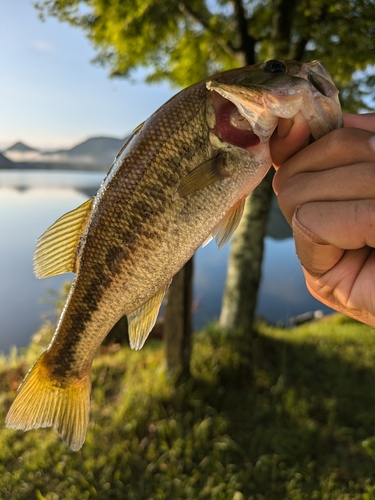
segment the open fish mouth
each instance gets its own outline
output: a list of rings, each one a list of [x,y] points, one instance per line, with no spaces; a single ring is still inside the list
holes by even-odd
[[[253,131],[253,127],[249,120],[241,114],[235,104],[218,95],[219,96],[215,99],[218,106],[216,109],[216,120],[214,132],[222,141],[237,147],[248,150],[259,144],[260,140],[259,136]]]
[[[211,102],[215,112],[215,121],[212,132],[221,140],[232,145],[249,151],[260,143],[267,143],[278,125],[281,119],[293,119],[297,113],[301,113],[308,124],[311,134],[312,141],[341,126],[341,112],[338,96],[338,91],[331,79],[328,71],[323,64],[318,61],[310,63],[297,63],[288,73],[286,67],[282,61],[269,61],[263,65],[265,73],[276,73],[273,80],[252,84],[241,76],[237,82],[228,84],[215,80],[208,81],[206,85],[209,90],[213,91]]]

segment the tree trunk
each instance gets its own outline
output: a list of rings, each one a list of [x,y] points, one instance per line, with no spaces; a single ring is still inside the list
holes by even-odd
[[[165,322],[164,333],[167,370],[171,373],[183,378],[187,378],[190,373],[191,341],[192,333],[192,305],[193,283],[193,258],[191,258],[179,272],[175,276],[169,288],[167,302],[165,312]]]
[[[270,43],[268,51],[268,59],[281,58],[288,58],[291,51],[291,33],[296,5],[296,0],[276,0],[274,3],[274,11],[272,21],[272,26]]]
[[[222,309],[220,317],[220,324],[228,331],[239,329],[251,338],[256,309],[258,290],[261,278],[261,271],[263,256],[264,239],[272,198],[272,187],[273,169],[271,169],[266,177],[252,193],[246,203],[245,211],[240,224],[233,238],[228,264],[227,279],[223,298]],[[271,36],[268,53],[268,59],[288,57],[290,50],[291,31],[296,0],[276,0],[274,8]],[[250,53],[246,54],[247,64],[252,64],[254,56]]]
[[[258,289],[260,281],[263,252],[263,244],[272,198],[272,180],[273,172],[270,172],[264,181],[256,188],[247,202],[243,219],[233,239],[230,259],[228,266],[228,275],[220,322],[227,329],[240,328],[250,332],[252,327],[255,313]],[[192,295],[193,261],[191,260],[175,277],[169,289],[165,315],[165,334],[167,367],[170,372],[189,374],[191,347],[192,321],[191,314]],[[269,54],[269,58],[285,56],[289,50],[291,29],[296,0],[276,0]],[[248,22],[242,0],[234,0],[234,14],[241,40],[239,50],[243,55],[244,64],[255,64],[255,48],[256,40],[248,33]]]
[[[257,294],[261,277],[261,270],[263,254],[263,244],[272,198],[272,187],[273,169],[271,169],[263,181],[253,192],[247,200],[243,217],[233,239],[228,264],[227,277],[220,318],[220,323],[227,331],[236,329],[246,333],[252,330],[257,301]]]

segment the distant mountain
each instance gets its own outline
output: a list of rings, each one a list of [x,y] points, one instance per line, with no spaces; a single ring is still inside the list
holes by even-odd
[[[13,166],[13,162],[4,156],[4,155],[0,153],[0,168],[8,168]]]
[[[23,153],[35,151],[38,151],[38,149],[33,148],[29,146],[22,142],[16,142],[16,143],[6,149],[5,152],[19,152]]]
[[[68,150],[61,150],[43,153],[43,156],[49,161],[54,158],[58,161],[64,161],[91,164],[97,166],[101,165],[104,170],[110,166],[126,139],[121,139],[109,137],[92,137]]]
[[[123,139],[102,136],[100,137],[93,137],[86,140],[69,149],[63,149],[54,151],[44,152],[32,148],[19,141],[4,152],[4,160],[10,160],[10,165],[0,164],[0,168],[6,168],[10,166],[17,169],[45,169],[107,171],[127,138]]]
[[[110,152],[114,152],[114,156],[116,155],[124,143],[124,139],[120,139],[108,137],[93,137],[95,138],[90,138],[74,147],[70,149],[67,153],[69,155],[89,155],[94,157],[103,155],[103,153],[107,154]]]

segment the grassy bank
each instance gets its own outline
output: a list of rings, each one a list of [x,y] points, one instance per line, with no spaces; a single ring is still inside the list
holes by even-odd
[[[94,362],[91,418],[86,443],[80,452],[72,453],[61,443],[55,431],[46,429],[22,433],[0,428],[0,498],[36,500],[134,499],[157,500],[210,499],[214,500],[277,499],[375,499],[375,331],[339,316],[334,317],[289,331],[260,325],[252,354],[240,338],[223,336],[215,327],[196,336],[192,365],[193,378],[177,388],[164,375],[162,343],[149,341],[141,352],[131,352],[127,347],[114,352],[102,352]],[[34,347],[26,353],[0,360],[0,418],[2,422],[15,393],[16,388],[40,347]]]

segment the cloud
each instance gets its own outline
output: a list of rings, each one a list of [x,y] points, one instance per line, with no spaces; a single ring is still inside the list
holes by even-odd
[[[36,51],[41,52],[53,52],[55,47],[51,44],[43,40],[35,40],[32,44],[32,46]]]

